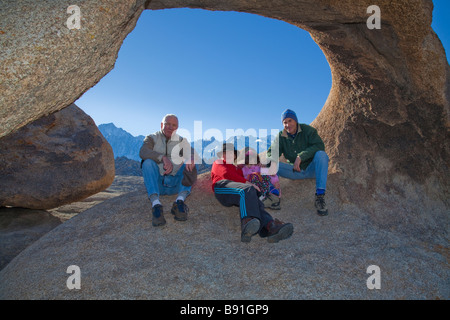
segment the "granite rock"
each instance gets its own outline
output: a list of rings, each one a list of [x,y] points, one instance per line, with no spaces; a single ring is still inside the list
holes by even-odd
[[[322,50],[330,65],[333,84],[328,98],[321,112],[313,123],[323,138],[330,158],[330,168],[332,172],[342,173],[346,179],[344,189],[350,201],[355,201],[356,189],[373,195],[385,190],[398,190],[403,193],[403,182],[421,185],[431,198],[439,198],[448,208],[450,136],[449,122],[450,70],[442,44],[431,27],[433,4],[431,0],[378,0],[377,4],[381,11],[381,29],[368,29],[367,22],[370,16],[367,10],[374,2],[369,0],[310,0],[298,1],[282,0],[274,1],[234,0],[153,0],[77,1],[81,14],[81,29],[70,29],[66,26],[68,1],[39,1],[26,0],[3,2],[0,14],[0,46],[5,49],[0,52],[0,136],[4,136],[29,122],[69,105],[95,84],[113,68],[122,41],[133,28],[143,10],[189,7],[202,9],[247,12],[285,21],[308,31]],[[302,105],[299,100],[299,105],[291,107],[296,109],[300,118]],[[195,110],[200,114],[205,110]]]
[[[78,201],[105,189],[112,183],[115,174],[114,167],[114,158],[111,147],[98,130],[92,119],[76,106],[72,105],[60,111],[41,118],[9,135],[0,139],[0,206],[20,207],[35,209],[51,209],[72,202]]]
[[[21,208],[0,208],[0,241],[1,245],[0,250],[0,270],[4,267],[16,256],[27,247],[36,241],[42,236],[57,226],[61,224],[61,220],[48,212],[43,210],[37,210]]]
[[[291,239],[275,245],[256,239],[247,245],[239,242],[239,224],[235,208],[223,208],[216,203],[206,179],[199,179],[198,193],[193,192],[190,218],[184,225],[170,220],[165,228],[156,229],[151,226],[149,205],[144,192],[131,193],[107,201],[78,215],[54,229],[25,250],[0,272],[0,298],[62,298],[67,299],[100,298],[257,299],[340,298],[449,299],[448,242],[450,123],[450,70],[442,44],[431,27],[433,4],[431,0],[378,0],[381,11],[381,29],[369,30],[367,8],[374,3],[369,0],[279,0],[275,1],[229,0],[78,1],[82,14],[80,30],[69,30],[66,26],[68,1],[23,1],[3,2],[0,14],[0,69],[0,136],[5,136],[31,122],[72,103],[113,68],[122,41],[133,28],[142,10],[186,7],[251,13],[285,21],[308,31],[324,53],[330,65],[333,84],[327,101],[313,124],[323,138],[330,158],[330,178],[327,197],[332,213],[327,217],[318,217],[313,211],[313,182],[284,183],[283,208],[277,216],[294,224],[295,232]],[[382,290],[368,290],[366,268],[372,264],[380,266],[382,273]],[[68,290],[66,268],[78,264],[82,273],[82,290]]]
[[[151,207],[144,188],[110,199],[81,213],[52,230],[23,251],[0,272],[0,299],[243,299],[450,299],[446,214],[427,211],[427,199],[420,199],[414,204],[423,209],[422,215],[410,216],[403,214],[396,220],[378,221],[373,219],[371,212],[362,210],[351,203],[344,204],[339,194],[340,176],[335,174],[331,175],[327,198],[330,214],[325,217],[317,216],[314,207],[314,180],[292,182],[282,178],[283,197],[280,211],[271,211],[272,216],[294,224],[294,234],[288,239],[273,245],[256,235],[249,244],[240,242],[239,212],[237,207],[222,207],[211,192],[211,181],[207,173],[202,175],[186,202],[190,208],[189,217],[186,222],[175,221],[169,211],[176,196],[165,196],[161,198],[167,222],[166,226],[158,228],[151,226]],[[379,266],[381,271],[381,290],[371,290],[367,288],[368,268],[371,264]],[[67,268],[72,265],[79,266],[81,274],[81,289],[69,290],[66,285],[68,277]]]

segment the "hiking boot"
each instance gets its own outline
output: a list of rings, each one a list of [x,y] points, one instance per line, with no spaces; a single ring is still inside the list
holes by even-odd
[[[276,243],[280,241],[281,240],[288,239],[293,233],[293,225],[290,223],[285,223],[277,219],[270,221],[265,228],[265,232],[260,236],[267,237],[267,241],[270,243]]]
[[[320,195],[316,194],[315,197],[315,206],[317,210],[318,215],[323,216],[329,215],[328,214],[328,210],[324,198],[325,194]]]
[[[270,205],[269,209],[276,210],[280,210],[281,208],[281,203],[280,205],[281,200],[278,196],[274,195],[271,195],[271,196],[273,200],[271,206]]]
[[[277,202],[272,204],[269,208],[269,209],[276,210],[281,210],[281,208],[280,201]]]
[[[277,196],[273,194],[268,194],[262,201],[264,205],[264,209],[265,208],[276,210],[280,210],[281,209],[280,202],[280,198]]]
[[[189,209],[185,203],[181,200],[176,200],[178,201],[174,202],[172,207],[171,212],[174,216],[174,219],[178,221],[185,221],[187,220],[187,216]]]
[[[260,227],[260,223],[259,219],[249,217],[251,218],[245,218],[241,220],[241,231],[242,229],[241,236],[241,242],[245,242],[247,243],[251,241],[251,237],[257,233],[258,233]]]
[[[163,215],[163,209],[162,205],[158,204],[152,208],[152,225],[156,227],[158,226],[162,226],[166,224],[166,221]]]
[[[263,202],[264,206],[264,208],[270,208],[274,201],[274,200],[270,194],[267,194],[265,198],[262,200],[261,201]]]

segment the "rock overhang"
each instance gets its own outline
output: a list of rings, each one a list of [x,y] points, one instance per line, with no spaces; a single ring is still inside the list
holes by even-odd
[[[285,21],[308,31],[324,53],[331,68],[333,84],[327,101],[313,124],[324,139],[331,161],[332,170],[343,173],[350,180],[354,174],[354,166],[360,166],[357,173],[371,184],[377,175],[389,180],[392,173],[407,176],[417,183],[424,184],[431,173],[444,185],[448,170],[439,163],[448,163],[449,147],[449,68],[442,45],[431,27],[433,5],[431,0],[381,0],[376,2],[381,11],[381,29],[369,29],[366,23],[370,15],[366,9],[374,3],[367,0],[362,1],[348,0],[341,1],[321,0],[296,1],[204,0],[102,1],[80,1],[76,3],[81,9],[81,29],[71,30],[66,27],[68,1],[25,1],[5,3],[0,15],[0,43],[5,49],[0,55],[1,86],[4,93],[0,99],[0,136],[4,136],[25,124],[69,105],[95,84],[112,69],[123,40],[134,27],[141,13],[146,9],[195,8],[211,10],[247,12]],[[377,171],[378,167],[370,164],[374,158],[384,159],[395,172]],[[393,139],[404,142],[412,147],[399,157],[399,144],[393,143]],[[426,149],[429,155],[425,162],[416,156]],[[421,168],[421,172],[411,173],[411,168]]]

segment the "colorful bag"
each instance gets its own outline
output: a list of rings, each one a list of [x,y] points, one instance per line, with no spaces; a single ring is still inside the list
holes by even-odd
[[[254,172],[249,175],[248,180],[252,183],[260,188],[261,194],[265,197],[270,191],[270,184],[271,186],[270,180],[270,176],[264,175],[259,174],[261,173]]]

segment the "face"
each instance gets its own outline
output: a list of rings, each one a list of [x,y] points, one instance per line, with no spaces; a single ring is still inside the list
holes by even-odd
[[[226,161],[227,163],[234,162],[235,158],[235,154],[234,151],[224,151],[222,157],[222,159]]]
[[[161,124],[161,129],[166,138],[170,138],[173,134],[178,128],[178,119],[174,117],[167,117]]]
[[[285,130],[290,134],[295,134],[297,131],[298,125],[296,121],[291,118],[287,118],[283,120],[283,125]]]

